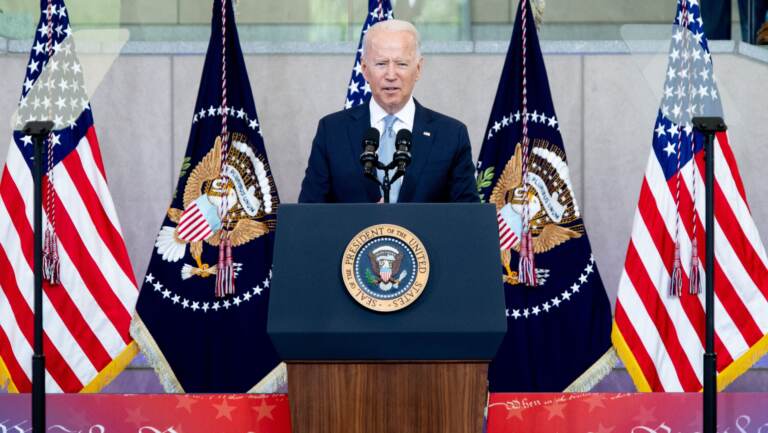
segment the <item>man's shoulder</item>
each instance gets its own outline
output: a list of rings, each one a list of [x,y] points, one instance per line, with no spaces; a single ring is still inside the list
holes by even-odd
[[[417,108],[423,110],[424,116],[431,123],[436,123],[440,124],[444,128],[462,128],[466,129],[466,125],[458,119],[452,117],[441,113],[426,107],[422,105],[418,105]]]
[[[344,109],[325,115],[319,121],[324,124],[334,124],[345,123],[356,120],[363,116],[366,116],[368,112],[368,108],[366,104],[362,104],[348,109]]]

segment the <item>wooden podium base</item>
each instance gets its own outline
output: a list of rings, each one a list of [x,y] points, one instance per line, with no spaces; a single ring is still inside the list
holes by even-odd
[[[425,362],[421,363],[288,363],[289,398],[293,433],[481,433],[484,409],[487,401],[487,363]]]

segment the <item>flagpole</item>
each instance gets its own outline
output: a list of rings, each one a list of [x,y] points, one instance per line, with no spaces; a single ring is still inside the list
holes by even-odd
[[[714,159],[714,140],[716,132],[724,132],[727,128],[722,118],[718,117],[697,117],[692,119],[694,129],[705,135],[704,155],[705,159],[705,192],[706,196],[705,215],[706,238],[705,259],[705,273],[706,277],[705,290],[705,350],[703,362],[704,371],[703,384],[703,433],[716,433],[717,421],[717,393],[716,364],[717,356],[714,350],[714,337],[715,333],[714,320]]]
[[[32,433],[44,433],[46,429],[45,392],[45,359],[43,345],[43,290],[42,251],[43,247],[42,222],[42,192],[43,170],[43,146],[54,125],[52,121],[33,121],[27,123],[23,130],[26,135],[32,136],[34,143],[34,160],[33,169],[34,191],[34,213],[33,217],[34,231],[34,350],[32,358]]]

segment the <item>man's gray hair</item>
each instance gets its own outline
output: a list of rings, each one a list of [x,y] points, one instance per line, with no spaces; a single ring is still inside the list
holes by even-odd
[[[407,32],[413,35],[415,42],[416,56],[417,58],[421,57],[421,40],[419,32],[413,24],[407,21],[394,19],[381,21],[371,26],[365,34],[363,40],[363,57],[369,44],[369,35],[373,32],[379,32],[383,31],[390,32]]]

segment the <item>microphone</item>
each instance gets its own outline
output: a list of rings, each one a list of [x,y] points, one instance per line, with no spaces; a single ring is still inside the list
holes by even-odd
[[[361,164],[363,164],[364,174],[368,176],[374,175],[374,169],[378,160],[377,150],[379,145],[379,132],[375,127],[370,127],[364,135],[362,143],[364,149],[360,157]]]
[[[406,168],[410,163],[412,158],[410,151],[412,139],[412,132],[406,129],[402,129],[396,134],[395,145],[395,152],[393,156],[393,162],[396,162],[397,171],[404,173]]]

